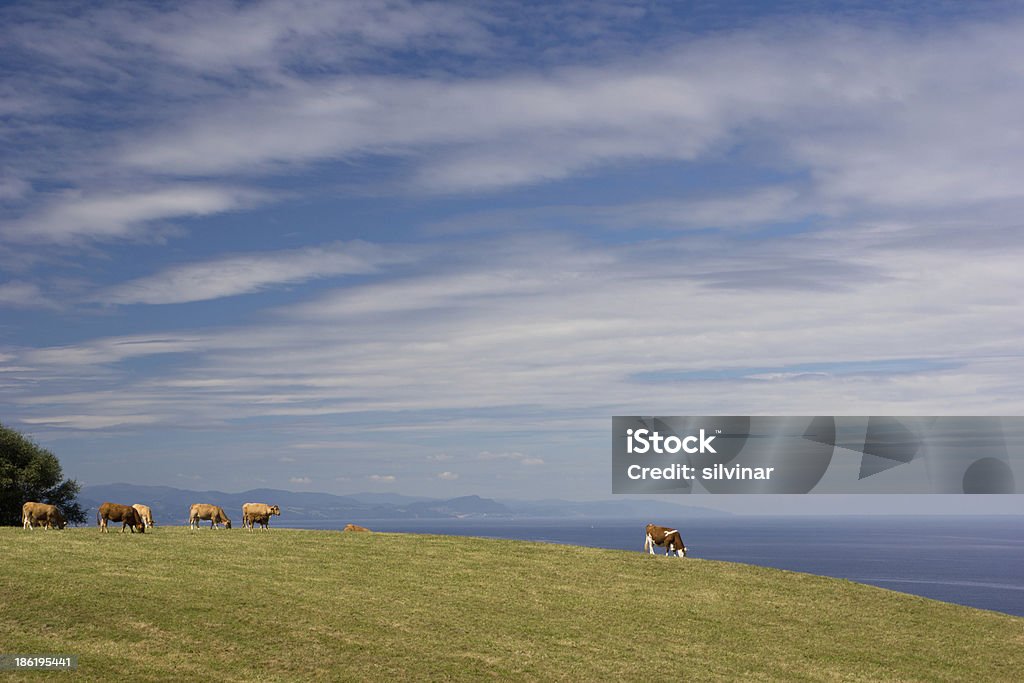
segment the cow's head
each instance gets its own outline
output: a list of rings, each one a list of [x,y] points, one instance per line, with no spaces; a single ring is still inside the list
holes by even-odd
[[[225,518],[224,520],[224,524],[226,529],[231,529],[232,525],[230,520]]]
[[[280,510],[278,506],[274,505],[270,507],[270,509],[269,514],[274,515],[281,515]]]

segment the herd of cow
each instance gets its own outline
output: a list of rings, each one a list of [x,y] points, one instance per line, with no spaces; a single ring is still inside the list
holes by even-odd
[[[97,511],[97,522],[102,532],[107,532],[108,521],[122,523],[121,534],[127,529],[144,533],[146,528],[152,528],[154,524],[150,508],[140,504],[130,506],[104,502]],[[677,529],[651,524],[647,524],[644,550],[653,555],[655,546],[665,548],[666,557],[674,553],[679,557],[686,557],[687,549]],[[23,528],[31,530],[35,526],[42,526],[46,529],[55,528],[64,529],[66,522],[59,509],[52,505],[28,501],[23,507]],[[231,521],[221,507],[208,504],[192,504],[189,513],[189,529],[198,529],[201,521],[211,521],[211,529],[223,524],[226,529],[231,529]],[[264,531],[268,529],[271,515],[280,515],[279,506],[260,503],[245,503],[242,507],[243,526],[252,532],[257,522]],[[370,531],[362,527],[349,524],[344,531]]]
[[[104,502],[97,510],[97,522],[101,532],[108,532],[108,522],[122,523],[121,533],[127,529],[133,532],[145,533],[145,528],[152,528],[154,524],[151,510],[147,505],[135,504],[131,506],[108,502]],[[26,502],[23,506],[22,514],[23,528],[30,530],[36,526],[41,526],[45,529],[57,528],[62,530],[66,525],[65,518],[56,506],[35,502]],[[189,513],[189,525],[191,529],[198,529],[201,521],[211,521],[211,529],[223,524],[226,529],[231,529],[231,521],[227,516],[222,507],[208,504],[192,504]],[[242,507],[243,526],[252,531],[257,523],[265,530],[269,529],[269,522],[271,515],[281,515],[279,506],[260,503],[245,503]]]

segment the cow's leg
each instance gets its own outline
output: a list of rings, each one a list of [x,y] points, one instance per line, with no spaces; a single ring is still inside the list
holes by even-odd
[[[23,517],[23,529],[27,528],[27,529],[31,531],[32,530],[31,523],[29,516],[28,517],[27,515]]]
[[[655,555],[654,546],[654,539],[649,533],[646,538],[645,547],[649,552],[650,555]]]

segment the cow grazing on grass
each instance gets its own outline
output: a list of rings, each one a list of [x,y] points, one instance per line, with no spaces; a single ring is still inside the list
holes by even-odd
[[[151,528],[154,527],[153,519],[150,507],[142,504],[133,504],[132,507],[138,511],[147,528]]]
[[[652,524],[646,525],[646,537],[644,549],[649,551],[650,555],[655,555],[654,546],[664,547],[666,550],[666,557],[670,555],[673,551],[680,557],[685,557],[687,549],[682,540],[678,530],[669,527],[665,527]]]
[[[108,502],[104,502],[97,511],[97,519],[101,533],[108,533],[108,521],[122,522],[121,534],[128,527],[134,534],[136,530],[140,533],[145,533],[145,524],[140,514],[134,507]]]
[[[367,528],[353,524],[347,524],[343,531],[346,532],[368,532],[372,531]]]
[[[43,526],[47,530],[51,528],[64,529],[66,525],[66,521],[59,509],[55,506],[47,504],[35,502],[27,502],[23,505],[22,514],[23,528],[31,530],[34,525],[38,525]]]
[[[278,506],[274,505],[273,506],[261,503],[246,503],[242,505],[243,519],[243,528],[247,528],[252,532],[255,523],[260,523],[262,529],[269,530],[269,520],[271,515],[281,515],[280,510]]]
[[[230,519],[226,515],[222,507],[209,504],[193,504],[190,509],[189,518],[190,529],[198,529],[201,520],[211,520],[211,528],[216,528],[218,524],[222,524],[228,529],[232,528]]]

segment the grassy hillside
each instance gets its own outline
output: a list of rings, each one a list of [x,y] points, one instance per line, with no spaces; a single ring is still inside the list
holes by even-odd
[[[723,562],[648,557],[639,553],[454,537],[282,530],[260,533],[159,528],[144,535],[99,534],[95,528],[48,532],[0,528],[0,653],[79,654],[78,678],[89,680],[266,680],[507,679],[632,680],[648,679],[861,680],[1017,680],[1024,669],[1024,619],[952,605],[844,581]],[[31,672],[24,679],[38,680],[65,674]]]

